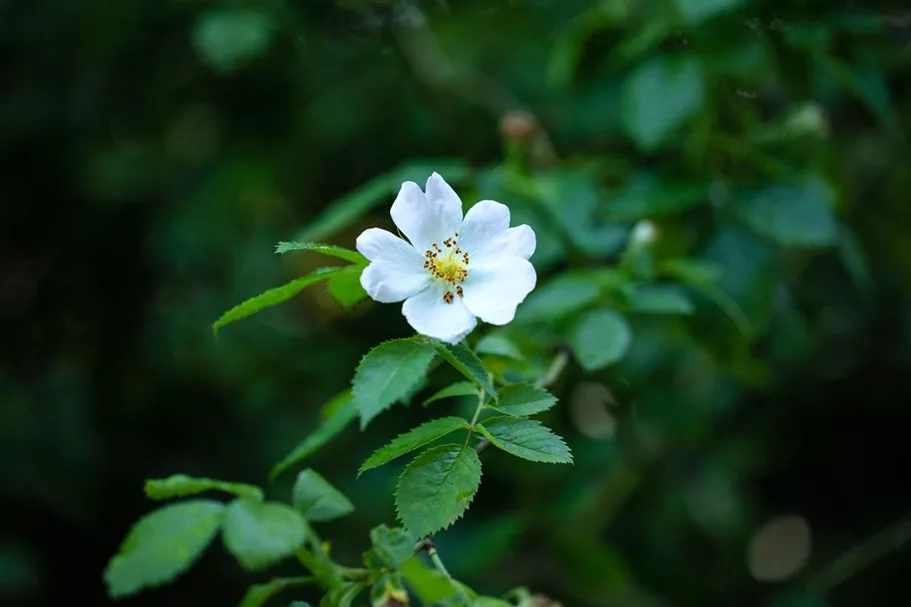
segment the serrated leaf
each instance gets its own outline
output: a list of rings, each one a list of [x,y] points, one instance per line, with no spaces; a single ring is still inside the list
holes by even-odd
[[[557,402],[557,398],[543,388],[530,384],[512,384],[501,388],[497,401],[488,407],[511,416],[527,416],[545,411],[553,407]]]
[[[229,324],[247,317],[266,308],[285,302],[316,282],[327,279],[345,269],[343,268],[321,268],[306,276],[294,280],[282,286],[270,289],[237,305],[226,312],[212,325],[213,334],[217,334],[220,329]]]
[[[434,348],[421,338],[407,338],[385,342],[374,348],[361,360],[352,381],[354,401],[361,417],[361,429],[365,428],[372,419],[409,393],[410,389],[421,380],[434,356]]]
[[[248,499],[240,498],[233,501],[226,510],[223,531],[223,538],[225,546],[238,560],[243,567],[252,571],[263,569],[290,555],[303,544],[306,536],[306,523],[298,512],[283,504],[275,502],[260,502]]]
[[[569,314],[585,308],[598,299],[600,295],[599,287],[587,276],[571,274],[564,274],[546,283],[531,293],[523,304],[518,309],[516,319],[523,322],[549,321]]]
[[[623,316],[611,310],[600,309],[590,311],[584,315],[571,331],[569,335],[569,343],[577,360],[583,368],[589,371],[596,371],[620,360],[626,353],[632,341],[632,332]]]
[[[291,242],[279,242],[276,246],[276,254],[282,254],[292,251],[313,251],[321,253],[351,262],[357,264],[367,265],[368,259],[360,253],[356,251],[337,246],[314,242],[305,242],[293,241]]]
[[[479,390],[477,386],[470,382],[465,381],[461,382],[457,382],[438,391],[422,403],[425,407],[431,403],[442,399],[463,396],[478,396]]]
[[[833,212],[835,193],[830,184],[817,175],[812,175],[795,185],[773,185],[745,194],[737,207],[737,212],[751,228],[788,246],[822,247],[834,244],[837,237],[837,227]]]
[[[375,553],[390,569],[397,570],[414,554],[415,538],[403,529],[398,527],[391,528],[385,525],[379,525],[371,530],[370,537]]]
[[[571,451],[561,438],[539,422],[535,420],[505,416],[501,416],[488,419],[478,425],[478,430],[488,438],[493,445],[515,456],[532,461],[547,463],[572,463]]]
[[[683,294],[679,288],[671,285],[644,285],[635,289],[630,296],[630,311],[642,313],[687,315],[693,314],[694,308],[692,301]]]
[[[269,478],[272,480],[290,467],[299,463],[327,443],[341,432],[357,415],[357,411],[350,389],[347,389],[331,400],[324,409],[328,414],[321,424],[270,471]]]
[[[523,360],[524,358],[518,347],[509,339],[503,335],[492,333],[483,337],[477,344],[475,350],[480,354],[485,354],[510,358],[516,360]]]
[[[303,514],[309,521],[322,522],[337,519],[354,511],[354,507],[348,498],[316,472],[309,468],[300,472],[297,478],[292,491],[292,502],[295,508]]]
[[[283,591],[291,587],[307,585],[314,583],[315,579],[311,577],[295,577],[291,578],[274,578],[265,583],[251,585],[239,604],[238,607],[262,607],[272,598]],[[301,602],[295,601],[292,605]]]
[[[493,385],[489,374],[475,354],[465,347],[459,344],[450,344],[434,340],[434,346],[437,352],[458,371],[468,379],[483,389],[487,395],[496,396],[496,390]]]
[[[358,476],[367,470],[378,467],[460,429],[467,429],[469,425],[467,420],[457,417],[444,417],[427,422],[399,436],[383,447],[372,454],[359,469]]]
[[[406,529],[416,537],[422,537],[448,527],[464,513],[477,490],[481,479],[481,462],[472,447],[450,444],[430,448],[412,461],[401,474],[396,492],[396,506],[399,517]]]
[[[200,556],[219,529],[225,513],[224,503],[208,500],[190,500],[165,506],[146,515],[133,526],[123,542],[117,554],[110,560],[104,574],[109,595],[113,598],[128,596],[146,587],[155,586],[168,582],[185,572]]]
[[[147,496],[152,499],[159,500],[190,495],[212,490],[216,490],[261,501],[263,497],[262,490],[258,487],[244,483],[228,482],[201,477],[192,477],[182,474],[177,474],[163,479],[150,479],[146,481],[144,489]]]
[[[344,309],[349,309],[367,297],[367,293],[360,284],[360,276],[363,270],[361,266],[355,267],[348,267],[343,271],[333,276],[328,280],[327,287],[328,292],[339,304]]]

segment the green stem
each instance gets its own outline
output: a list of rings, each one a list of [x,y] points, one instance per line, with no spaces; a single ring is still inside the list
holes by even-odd
[[[483,389],[479,391],[478,404],[471,421],[465,441],[463,446],[467,446],[470,439],[473,433],[484,405],[485,396],[485,392]]]
[[[471,601],[460,584],[453,578],[443,563],[434,544],[426,549],[431,561],[437,569],[450,583],[458,592],[465,601],[466,605],[471,603]]]
[[[847,551],[817,574],[809,583],[810,586],[818,589],[823,592],[828,592],[880,559],[898,549],[911,540],[911,515],[907,515],[902,519],[877,533],[860,544]]]

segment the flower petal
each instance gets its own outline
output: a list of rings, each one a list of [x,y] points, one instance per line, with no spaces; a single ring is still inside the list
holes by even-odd
[[[473,205],[466,214],[459,230],[459,235],[458,239],[459,247],[469,252],[472,258],[481,257],[490,251],[495,239],[508,230],[510,219],[510,213],[508,208],[503,204],[490,200],[482,200]]]
[[[405,235],[416,249],[422,252],[430,247],[435,242],[440,242],[458,231],[462,218],[462,208],[461,201],[452,189],[436,172],[427,181],[426,194],[421,191],[418,185],[413,182],[404,182],[399,193],[391,208],[391,215],[395,224]]]
[[[481,264],[469,266],[468,276],[463,284],[464,301],[469,310],[484,321],[496,325],[503,325],[512,321],[515,315],[516,308],[535,287],[536,277],[534,266],[528,261],[519,257],[504,257]]]
[[[431,283],[431,276],[423,267],[424,258],[409,243],[385,230],[370,227],[359,236],[356,243],[357,250],[367,257],[371,262],[362,273],[360,279],[361,284],[371,298],[382,303],[392,303],[402,301],[426,288]]]
[[[460,341],[475,328],[477,322],[475,316],[470,312],[461,298],[455,297],[452,303],[445,303],[443,296],[446,290],[440,284],[436,284],[409,298],[403,304],[402,311],[408,322],[418,333],[454,344]]]
[[[536,248],[536,235],[532,228],[526,224],[522,224],[508,229],[495,240],[491,250],[502,256],[513,256],[528,260],[533,254]]]

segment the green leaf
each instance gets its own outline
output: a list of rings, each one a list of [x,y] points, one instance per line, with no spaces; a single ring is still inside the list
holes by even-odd
[[[658,56],[639,66],[624,82],[621,94],[621,123],[640,149],[647,152],[655,150],[680,126],[699,111],[704,101],[702,65],[697,58],[689,56],[673,58]]]
[[[630,220],[677,214],[707,202],[710,184],[703,182],[672,182],[652,172],[640,172],[631,175],[621,189],[614,193],[604,207],[607,217]]]
[[[475,598],[472,604],[472,607],[513,607],[510,603],[497,598],[484,596],[480,596]]]
[[[551,409],[557,402],[557,398],[543,388],[530,384],[512,384],[501,388],[498,399],[494,405],[489,405],[489,407],[511,416],[524,416],[533,415]]]
[[[241,497],[246,497],[262,501],[263,497],[262,490],[258,487],[243,483],[227,482],[199,477],[192,477],[182,474],[177,474],[163,479],[151,479],[146,481],[144,489],[147,496],[152,499],[158,500],[195,494],[211,490],[223,491]]]
[[[416,555],[404,563],[401,569],[402,575],[413,592],[420,600],[422,605],[438,605],[446,599],[458,593],[458,589],[445,576],[435,569],[428,568]]]
[[[540,288],[533,291],[518,309],[516,319],[523,322],[547,321],[561,317],[585,308],[598,299],[600,295],[599,287],[588,277],[576,274],[563,274],[549,281]]]
[[[570,450],[560,437],[536,420],[506,416],[501,416],[488,419],[478,425],[479,431],[487,437],[493,445],[515,456],[532,461],[547,463],[572,463],[572,455]]]
[[[418,181],[423,189],[423,183],[433,171],[439,172],[449,184],[457,184],[468,176],[468,168],[462,161],[456,160],[439,159],[422,163],[411,163],[403,165],[388,173],[375,177],[354,190],[328,205],[313,221],[296,235],[297,240],[308,241],[325,239],[349,226],[373,208],[385,203],[390,203],[404,181]]]
[[[399,436],[380,449],[373,453],[364,463],[358,472],[358,476],[367,470],[378,467],[460,429],[466,429],[470,426],[467,420],[457,417],[445,417],[427,422]]]
[[[269,48],[276,27],[269,12],[248,8],[224,6],[200,13],[192,30],[192,39],[195,50],[202,60],[211,67],[220,72],[230,72],[260,56]]]
[[[737,206],[737,211],[746,223],[757,232],[766,235],[787,246],[823,247],[836,243],[838,231],[832,210],[834,206],[835,193],[831,186],[818,175],[812,175],[795,185],[773,185],[746,194]]]
[[[123,542],[117,554],[110,560],[104,574],[109,594],[113,599],[134,594],[143,588],[160,585],[174,579],[188,569],[199,557],[209,544],[221,525],[225,512],[224,503],[208,500],[190,500],[165,506],[146,515],[133,526]]]
[[[434,348],[422,338],[407,338],[385,342],[374,348],[363,357],[352,381],[354,400],[361,418],[361,429],[365,428],[372,419],[409,393],[410,389],[421,380],[434,356]]]
[[[463,515],[477,490],[481,479],[481,462],[472,447],[450,444],[430,448],[412,461],[402,473],[396,492],[396,506],[399,517],[406,529],[416,537],[422,537],[446,528]]]
[[[490,396],[496,396],[496,390],[493,385],[489,374],[475,354],[465,347],[459,344],[449,344],[434,340],[434,346],[437,352],[458,371],[468,379],[484,390]]]
[[[482,338],[477,344],[475,350],[480,354],[487,354],[496,356],[500,356],[517,360],[523,360],[524,357],[518,347],[509,338],[497,333],[490,333]]]
[[[577,360],[583,368],[589,371],[596,371],[620,360],[626,353],[632,341],[632,332],[623,316],[611,310],[599,309],[587,312],[573,328],[569,335],[569,343]]]
[[[243,567],[252,571],[263,569],[290,555],[303,544],[306,536],[306,524],[299,513],[286,505],[275,502],[260,502],[248,499],[238,498],[230,504],[225,515],[223,537],[225,546],[238,560]]]
[[[294,577],[292,578],[274,578],[265,583],[251,585],[239,604],[238,607],[261,607],[267,603],[273,597],[287,589],[292,587],[309,585],[314,583],[315,578],[309,577]]]
[[[292,601],[289,605],[288,607],[312,607],[311,604],[304,601]]]
[[[327,289],[329,293],[340,305],[344,309],[349,309],[367,297],[367,293],[360,284],[360,277],[363,270],[362,266],[352,267],[349,266],[329,279],[327,285]]]
[[[440,390],[424,401],[423,405],[425,407],[431,403],[442,399],[463,396],[473,396],[477,397],[479,393],[479,388],[470,382],[464,381],[454,383]]]
[[[321,268],[306,276],[294,280],[280,287],[273,288],[243,302],[224,313],[212,326],[213,334],[217,334],[222,327],[251,315],[264,309],[287,301],[309,286],[321,280],[328,279],[345,268]]]
[[[742,4],[743,0],[676,0],[678,11],[685,21],[692,25],[733,9]]]
[[[270,471],[269,479],[273,480],[288,468],[301,462],[336,436],[357,416],[357,410],[350,389],[346,389],[327,404],[324,409],[328,414],[319,426],[308,436],[290,453]]]
[[[360,253],[356,251],[337,246],[314,242],[303,242],[293,241],[291,242],[279,242],[276,246],[276,254],[282,254],[292,251],[313,251],[321,253],[361,265],[366,265],[368,262],[367,258]]]
[[[688,315],[693,314],[694,306],[691,300],[684,295],[679,288],[671,285],[644,285],[638,287],[631,293],[630,302],[630,311],[644,313]]]
[[[385,525],[379,525],[371,530],[370,537],[375,552],[384,563],[393,570],[397,570],[414,554],[415,538],[403,529],[398,527],[391,528]]]
[[[320,607],[350,607],[353,601],[360,592],[364,589],[365,585],[359,582],[357,583],[352,582],[342,584],[331,589],[323,598],[320,603]]]
[[[293,487],[292,500],[294,507],[304,515],[310,521],[321,522],[333,520],[354,512],[354,507],[347,497],[339,491],[314,470],[308,468],[300,472]]]

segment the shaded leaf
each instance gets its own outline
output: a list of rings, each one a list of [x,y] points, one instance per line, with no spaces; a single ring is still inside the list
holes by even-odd
[[[149,498],[158,500],[195,494],[211,490],[216,490],[233,494],[240,497],[246,497],[262,501],[264,495],[259,487],[243,483],[228,482],[199,477],[191,477],[180,473],[163,479],[151,479],[146,481],[144,489],[146,494]]]
[[[290,555],[303,544],[306,536],[306,524],[300,514],[292,508],[278,502],[260,502],[248,499],[236,499],[229,506],[225,514],[223,537],[225,546],[238,560],[243,567],[249,570],[258,570],[263,569]]]
[[[630,311],[644,313],[691,315],[694,311],[694,306],[692,302],[679,288],[672,285],[644,285],[636,288],[630,295]]]
[[[822,247],[834,244],[837,237],[837,227],[833,213],[835,193],[830,184],[817,175],[812,175],[795,185],[773,185],[745,194],[737,207],[737,211],[746,223],[756,231],[772,238],[785,245],[794,246]]]
[[[233,322],[240,320],[264,309],[287,301],[309,286],[321,280],[327,279],[345,268],[321,268],[306,276],[294,280],[280,287],[270,289],[237,305],[226,312],[212,325],[213,334],[217,334],[221,328]]]
[[[690,182],[668,181],[653,173],[640,172],[631,175],[622,188],[613,194],[604,206],[607,216],[620,219],[633,219],[652,218],[681,212],[708,202],[709,184],[702,182]]]
[[[292,491],[292,502],[295,508],[299,511],[310,521],[319,522],[333,520],[354,512],[354,507],[347,497],[312,469],[307,469],[300,472],[297,478]]]
[[[329,293],[340,305],[344,309],[350,308],[366,298],[367,294],[360,282],[360,277],[364,267],[358,266],[356,267],[347,267],[342,271],[334,275],[328,280],[327,289]]]
[[[427,422],[399,436],[370,456],[359,469],[358,476],[367,470],[378,467],[401,456],[428,444],[459,429],[467,429],[469,425],[467,420],[457,417],[444,417]]]
[[[675,0],[680,14],[684,20],[691,24],[695,24],[720,14],[731,10],[742,4],[744,0]]]
[[[391,528],[385,525],[379,525],[371,530],[370,534],[371,542],[376,553],[388,567],[397,570],[414,554],[415,538],[403,529],[398,527]]]
[[[476,345],[475,350],[480,354],[486,354],[504,357],[523,361],[524,357],[518,347],[509,339],[502,334],[494,333],[490,333],[482,338]]]
[[[238,607],[261,607],[267,603],[273,597],[285,590],[292,587],[312,584],[316,580],[311,577],[295,577],[291,578],[274,578],[265,583],[251,585],[239,604]],[[292,605],[299,604],[308,605],[295,600]]]
[[[435,569],[425,566],[419,557],[415,556],[404,563],[400,570],[408,586],[420,600],[422,605],[438,605],[446,599],[452,597],[458,593],[458,589],[445,576]]]
[[[270,15],[264,11],[250,8],[230,7],[221,7],[201,13],[193,28],[192,39],[196,51],[200,58],[211,67],[221,72],[230,72],[265,53],[273,37],[275,27]]]
[[[495,404],[489,406],[493,409],[512,416],[527,416],[545,411],[553,407],[557,402],[557,398],[543,388],[530,384],[512,384],[502,388]]]
[[[331,589],[323,598],[320,603],[320,607],[349,607],[358,594],[365,588],[365,584],[358,582],[344,583]]]
[[[596,371],[620,360],[626,353],[632,341],[632,332],[623,316],[611,310],[603,309],[588,311],[573,328],[569,335],[569,342],[575,356],[580,365],[588,371]]]
[[[473,396],[477,397],[479,393],[479,388],[471,382],[464,381],[454,383],[440,390],[424,401],[423,405],[426,406],[435,401],[448,398],[463,396]]]
[[[357,251],[348,249],[334,245],[312,242],[307,242],[294,241],[290,242],[279,242],[276,246],[276,254],[282,254],[292,251],[312,251],[321,253],[351,262],[355,264],[366,265],[368,262],[367,258]]]
[[[690,56],[671,58],[659,56],[639,66],[625,81],[621,95],[621,123],[631,137],[643,151],[652,151],[660,145],[680,126],[701,108],[704,98],[702,66],[698,59]]]
[[[434,346],[437,352],[459,372],[482,389],[489,395],[496,396],[496,390],[493,385],[489,374],[475,354],[465,347],[459,344],[449,344],[434,340]]]
[[[598,299],[600,295],[598,286],[587,276],[575,274],[563,274],[549,281],[544,285],[532,292],[518,309],[516,319],[523,322],[541,321],[555,319],[585,308]]]
[[[352,382],[354,400],[361,418],[361,429],[365,428],[372,419],[408,394],[413,386],[422,379],[434,355],[435,348],[421,338],[407,338],[388,341],[377,346],[361,359]]]
[[[536,420],[506,416],[502,416],[489,419],[478,425],[479,431],[485,435],[493,445],[515,456],[532,461],[547,463],[572,463],[572,455],[570,450],[560,437]]]
[[[325,410],[328,414],[320,425],[271,470],[269,476],[271,481],[290,467],[301,462],[336,436],[357,416],[357,410],[350,389],[342,392],[326,405]]]
[[[481,479],[481,462],[472,447],[450,444],[430,448],[409,464],[401,475],[396,492],[396,506],[399,517],[406,529],[416,537],[422,537],[448,527],[464,513],[477,490]]]
[[[135,593],[145,587],[156,586],[170,581],[186,571],[200,556],[219,529],[225,513],[225,505],[219,502],[207,500],[191,500],[165,506],[146,515],[133,526],[120,547],[119,551],[108,563],[104,576],[109,595],[114,598],[124,597]]]

